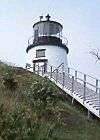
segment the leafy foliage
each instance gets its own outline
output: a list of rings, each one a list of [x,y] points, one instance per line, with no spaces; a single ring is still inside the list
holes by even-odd
[[[44,116],[45,114],[45,116],[53,111],[53,110],[51,111],[52,108],[55,108],[58,101],[57,97],[58,91],[55,85],[52,84],[47,78],[43,79],[39,78],[37,81],[37,76],[34,76],[33,81],[30,88],[27,92],[21,93],[24,95],[23,98],[22,102],[16,101],[16,99],[12,105],[11,110],[12,111],[6,111],[5,105],[1,104],[0,109],[1,113],[0,111],[0,134],[1,138],[9,140],[18,139],[28,139],[30,140],[34,138],[34,139],[39,140],[43,138],[44,139],[48,139],[52,136],[52,132],[55,128],[55,126],[56,124],[52,122],[46,124],[44,119],[42,118],[46,118]],[[45,131],[44,132],[41,130],[45,129]],[[24,99],[25,97],[25,101]]]
[[[9,66],[5,66],[3,79],[4,81],[5,88],[12,90],[15,90],[17,87],[17,83],[14,78],[14,74],[13,69]]]
[[[55,85],[50,82],[47,78],[33,82],[30,89],[31,89],[31,94],[29,95],[33,96],[33,104],[34,104],[33,106],[38,103],[38,105],[43,107],[44,110],[48,105],[55,106],[58,100],[58,96],[57,98],[58,94],[58,91]]]

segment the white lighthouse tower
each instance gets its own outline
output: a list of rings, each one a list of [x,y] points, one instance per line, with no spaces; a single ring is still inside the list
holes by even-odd
[[[43,20],[41,19],[44,17],[40,16],[40,21],[34,24],[33,27],[33,35],[28,41],[28,46],[26,50],[26,51],[28,55],[27,63],[33,66],[33,70],[36,70],[37,66],[40,67],[42,67],[44,70],[44,74],[48,69],[48,65],[51,66],[57,67],[61,64],[63,63],[66,69],[68,65],[67,58],[68,51],[69,51],[67,46],[68,44],[68,40],[62,37],[62,32],[63,26],[59,23],[55,21],[50,20],[50,17],[48,13],[45,20]]]

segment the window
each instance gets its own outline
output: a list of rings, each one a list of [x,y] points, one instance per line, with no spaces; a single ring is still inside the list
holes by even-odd
[[[37,41],[38,35],[38,30],[39,29],[35,30],[34,35],[34,37]]]
[[[49,26],[49,33],[50,35],[54,34],[54,26],[55,25],[51,24]]]
[[[45,57],[45,49],[38,49],[40,50],[36,50],[36,58],[43,57]]]

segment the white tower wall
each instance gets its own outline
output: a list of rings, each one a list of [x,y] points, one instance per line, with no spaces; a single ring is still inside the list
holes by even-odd
[[[41,45],[33,47],[30,51],[29,49],[27,63],[31,64],[32,65],[33,65],[32,61],[34,60],[43,59],[47,59],[48,61],[48,65],[55,67],[57,67],[62,63],[64,63],[65,69],[67,68],[68,64],[67,58],[67,54],[66,50],[62,47],[51,45]],[[38,49],[45,49],[45,57],[36,58],[36,50],[40,50]]]

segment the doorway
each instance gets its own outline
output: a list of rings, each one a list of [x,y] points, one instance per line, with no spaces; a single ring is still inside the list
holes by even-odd
[[[34,72],[39,74],[39,73],[43,72],[41,73],[44,74],[47,72],[47,61],[48,63],[47,59],[39,59],[37,60],[33,60],[33,70]]]

